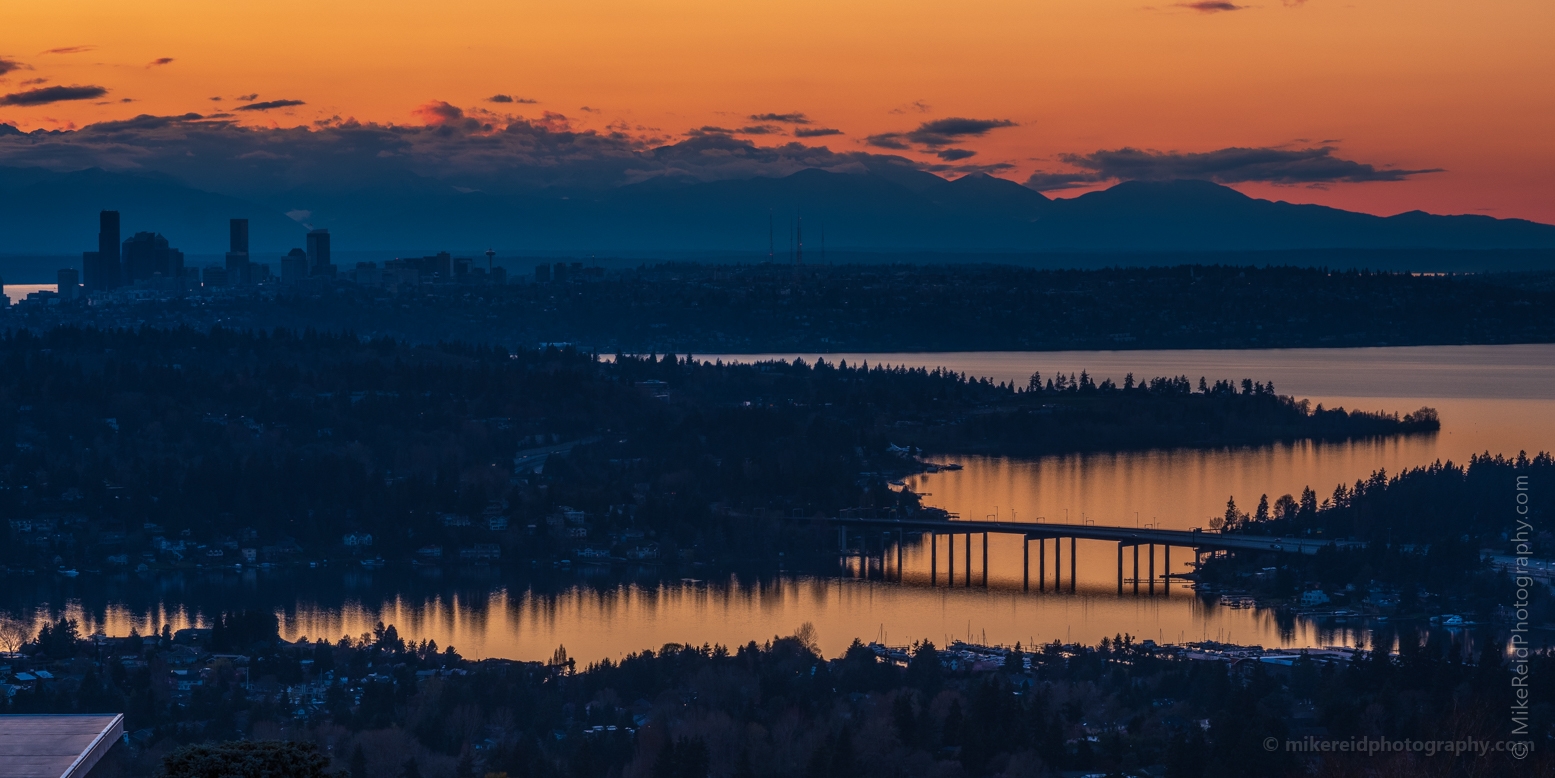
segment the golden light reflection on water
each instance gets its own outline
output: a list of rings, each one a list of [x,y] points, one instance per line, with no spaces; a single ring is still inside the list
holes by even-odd
[[[910,539],[903,549],[899,584],[895,548],[870,537],[868,575],[853,556],[835,578],[800,576],[763,580],[678,581],[656,585],[574,586],[552,595],[493,584],[479,594],[345,596],[333,602],[277,594],[276,610],[285,638],[360,636],[381,620],[412,640],[431,639],[471,657],[548,658],[559,644],[580,661],[596,661],[674,642],[732,645],[791,633],[804,621],[815,624],[826,654],[838,655],[855,638],[896,643],[966,639],[1008,644],[1070,640],[1091,642],[1120,633],[1167,641],[1210,638],[1268,645],[1353,645],[1359,625],[1280,621],[1271,611],[1225,607],[1202,600],[1185,588],[1117,592],[1117,545],[1092,541],[1062,544],[1062,590],[1053,591],[1053,543],[1044,544],[1047,563],[1039,567],[1032,542],[1031,590],[1024,589],[1021,541],[1011,536],[990,536],[986,569],[981,538],[973,535],[972,586],[967,586],[966,537],[955,538],[955,585],[949,585],[948,541],[942,538],[932,582],[927,541]],[[1155,523],[1172,529],[1206,525],[1232,494],[1246,511],[1263,495],[1297,494],[1308,484],[1322,495],[1382,468],[1391,472],[1486,451],[1512,454],[1555,447],[1555,346],[1388,349],[1193,352],[1068,352],[1056,354],[923,354],[839,356],[890,364],[939,365],[1000,381],[1023,380],[1030,371],[1088,371],[1099,377],[1170,375],[1273,379],[1279,391],[1351,408],[1409,411],[1427,404],[1440,410],[1444,426],[1438,435],[1330,444],[1306,442],[1245,449],[1076,455],[1026,460],[956,456],[965,469],[914,477],[908,485],[962,518],[1125,525]],[[156,608],[133,609],[121,603],[90,610],[71,602],[63,611],[90,632],[123,633],[207,625],[210,615],[178,605],[172,590]],[[340,579],[347,591],[361,591],[374,577],[350,572]],[[1192,552],[1173,548],[1170,572],[1184,572]],[[1168,572],[1164,549],[1157,548],[1156,574]],[[375,573],[379,581],[395,581],[393,568]],[[264,590],[263,578],[245,583],[251,593]],[[1071,563],[1079,576],[1074,593],[1069,592]],[[1149,557],[1141,555],[1140,574],[1148,575]],[[1124,575],[1134,576],[1131,552]],[[1045,592],[1034,576],[1046,572]]]
[[[1003,548],[996,538],[991,547],[989,588],[981,586],[981,556],[974,555],[974,586],[964,586],[958,561],[957,586],[924,584],[927,568],[909,571],[906,584],[845,578],[795,577],[753,584],[733,579],[716,583],[687,581],[656,586],[625,585],[601,590],[578,587],[551,596],[498,589],[486,597],[466,601],[458,597],[392,598],[376,603],[352,601],[334,607],[305,603],[276,609],[286,639],[355,636],[370,632],[376,623],[394,624],[403,637],[455,646],[463,656],[544,660],[560,645],[581,661],[595,661],[672,643],[736,645],[792,633],[804,621],[815,624],[827,655],[840,654],[855,637],[901,645],[925,638],[941,645],[957,638],[1006,644],[1077,640],[1091,642],[1122,633],[1158,640],[1224,639],[1275,645],[1322,645],[1351,642],[1349,631],[1321,631],[1309,623],[1278,624],[1271,612],[1208,605],[1182,587],[1167,595],[1117,595],[1114,587],[1091,579],[1085,542],[1081,543],[1081,580],[1077,592],[1068,592],[1067,545],[1063,592],[1021,591],[1017,540]],[[208,615],[173,609],[134,613],[121,604],[92,614],[73,602],[63,613],[81,622],[85,633],[127,634],[132,627],[149,634],[168,624],[174,629],[209,625]],[[1012,556],[1018,565],[1013,576],[998,566]],[[907,554],[916,560],[928,552],[918,547]]]

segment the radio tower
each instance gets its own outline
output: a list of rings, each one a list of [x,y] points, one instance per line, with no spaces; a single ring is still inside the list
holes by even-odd
[[[799,215],[797,225],[797,247],[795,264],[798,266],[803,266],[803,256],[802,215]]]

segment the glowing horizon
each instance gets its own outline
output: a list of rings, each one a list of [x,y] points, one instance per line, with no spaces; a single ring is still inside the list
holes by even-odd
[[[249,126],[297,127],[335,119],[422,125],[438,100],[495,121],[551,119],[577,130],[619,133],[653,146],[673,142],[702,127],[767,127],[765,133],[737,135],[764,146],[790,141],[842,150],[900,154],[952,176],[979,169],[1023,183],[1034,173],[1085,174],[1073,161],[1103,150],[1141,149],[1197,155],[1232,148],[1275,150],[1332,149],[1334,156],[1382,171],[1430,171],[1371,181],[1228,182],[1250,195],[1386,215],[1414,209],[1555,221],[1549,181],[1554,169],[1555,51],[1543,43],[1555,32],[1555,8],[1505,2],[1475,5],[1387,0],[1353,8],[1325,0],[1260,5],[988,0],[951,8],[931,3],[715,3],[704,0],[590,0],[562,5],[471,0],[429,9],[401,0],[313,5],[291,0],[242,5],[163,0],[126,5],[90,0],[70,4],[18,3],[7,9],[0,92],[0,120],[22,130],[67,129],[144,114],[225,113]],[[984,121],[986,129],[947,136],[937,145],[899,139],[931,122],[953,118]],[[1061,198],[1111,184],[1107,179],[1047,193]],[[764,117],[798,113],[809,123]]]

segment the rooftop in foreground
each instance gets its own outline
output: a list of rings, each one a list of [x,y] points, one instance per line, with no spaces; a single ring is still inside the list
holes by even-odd
[[[91,714],[86,715],[0,715],[0,764],[4,764],[3,774],[9,778],[83,778],[123,733],[123,714]]]

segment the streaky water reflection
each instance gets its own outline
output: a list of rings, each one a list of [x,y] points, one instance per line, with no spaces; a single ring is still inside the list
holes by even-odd
[[[544,659],[560,644],[581,661],[595,661],[672,643],[736,645],[792,633],[802,622],[814,623],[827,655],[840,654],[854,638],[902,644],[925,638],[942,645],[956,638],[1007,644],[1077,640],[1091,642],[1122,633],[1158,640],[1226,639],[1275,645],[1350,644],[1356,634],[1342,625],[1332,630],[1265,610],[1225,608],[1204,600],[1179,585],[1170,595],[1118,597],[1114,588],[1082,577],[1076,592],[1069,592],[1067,564],[1063,591],[1023,591],[1017,578],[994,577],[984,589],[979,573],[971,586],[930,586],[911,574],[907,582],[817,575],[741,574],[710,580],[611,580],[577,585],[559,581],[517,581],[439,585],[405,572],[272,571],[163,577],[160,586],[122,577],[109,581],[43,581],[25,597],[39,619],[62,615],[79,620],[85,633],[127,634],[206,625],[220,611],[253,606],[275,610],[285,638],[360,636],[379,622],[394,624],[404,637],[455,646],[464,656]]]
[[[966,586],[966,537],[956,538],[957,586],[947,586],[945,546],[932,587],[926,540],[909,539],[897,583],[894,551],[885,554],[877,536],[867,576],[855,556],[838,572],[778,574],[766,570],[698,581],[605,571],[519,577],[488,570],[274,570],[166,576],[6,579],[0,605],[44,617],[63,613],[81,621],[86,631],[116,634],[201,624],[223,609],[262,607],[277,612],[286,638],[360,635],[382,620],[412,639],[432,639],[474,657],[547,658],[559,644],[583,662],[616,657],[669,642],[737,644],[787,634],[806,621],[816,624],[825,652],[836,656],[854,637],[899,643],[967,637],[994,642],[1096,641],[1122,632],[1160,641],[1209,638],[1285,646],[1353,644],[1364,624],[1317,624],[1273,611],[1224,607],[1178,586],[1169,595],[1118,594],[1116,545],[1082,540],[1075,547],[1078,585],[1069,593],[1070,547],[1063,544],[1063,590],[1053,591],[1050,542],[1047,591],[1025,590],[1020,540],[991,536],[984,589],[981,540],[974,535],[973,586]],[[1440,410],[1444,430],[1434,435],[1337,443],[1300,443],[1208,451],[1184,450],[1060,456],[1024,461],[994,458],[955,458],[965,469],[915,477],[909,485],[933,503],[970,518],[1140,524],[1179,528],[1203,525],[1234,495],[1245,510],[1262,494],[1298,493],[1308,484],[1322,495],[1382,468],[1390,471],[1485,452],[1555,449],[1555,345],[1324,350],[826,355],[827,359],[948,368],[1023,385],[1031,371],[1091,372],[1096,377],[1179,375],[1274,380],[1280,392],[1352,409],[1409,411],[1427,404]],[[1192,556],[1186,549],[1172,549],[1171,572],[1181,572]],[[1156,574],[1167,572],[1165,549],[1157,549]]]

